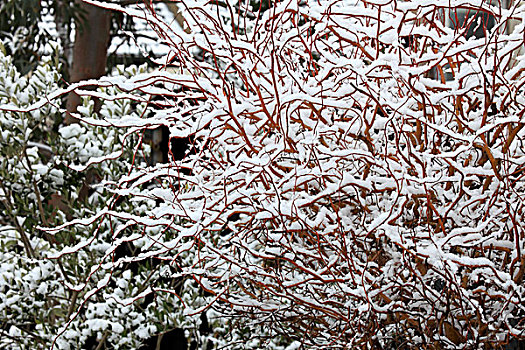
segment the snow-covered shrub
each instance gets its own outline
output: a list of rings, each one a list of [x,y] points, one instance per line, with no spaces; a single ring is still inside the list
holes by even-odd
[[[273,3],[184,1],[179,5],[188,29],[180,33],[147,12],[136,11],[128,14],[146,17],[172,51],[162,63],[172,68],[125,78],[103,78],[99,86],[119,86],[122,98],[150,102],[145,113],[131,117],[80,118],[89,124],[120,128],[130,135],[161,124],[169,127],[171,138],[188,138],[191,145],[184,159],[147,168],[137,164],[103,188],[133,204],[123,209],[111,206],[83,221],[74,221],[46,232],[61,235],[80,224],[110,227],[113,235],[110,250],[131,243],[142,250],[136,257],[114,261],[101,257],[99,271],[115,271],[122,263],[157,258],[163,275],[197,285],[207,293],[193,299],[174,286],[152,290],[179,297],[188,315],[196,315],[208,309],[215,323],[214,343],[232,348],[474,348],[493,347],[524,335],[525,261],[523,195],[525,76],[523,49],[525,7],[518,2],[509,9],[481,0],[415,1],[289,0]],[[137,297],[150,290],[146,287],[129,292]],[[97,92],[97,98],[113,100],[112,94]],[[111,3],[97,3],[108,8],[127,11]],[[469,30],[483,35],[467,37]],[[81,251],[79,245],[64,251]]]
[[[57,85],[59,77],[51,61],[43,61],[30,77],[21,76],[13,67],[11,59],[0,53],[0,323],[0,348],[48,349],[54,346],[60,349],[96,348],[101,343],[105,348],[136,349],[145,341],[153,336],[182,326],[189,331],[200,324],[199,315],[183,319],[181,302],[175,295],[163,294],[161,298],[137,299],[138,294],[152,294],[152,288],[165,289],[186,281],[175,282],[166,276],[166,267],[151,258],[138,262],[131,261],[141,250],[148,251],[156,243],[145,234],[157,237],[167,233],[164,228],[143,229],[134,224],[131,217],[102,216],[96,225],[79,223],[55,235],[46,233],[40,229],[114,210],[142,215],[155,206],[155,201],[134,202],[116,197],[111,190],[102,186],[118,180],[134,168],[144,168],[149,154],[149,145],[140,146],[143,136],[135,133],[126,134],[123,129],[84,124],[60,125],[59,98],[51,99],[41,108],[25,111],[27,107],[45,96],[61,96],[63,92]],[[84,119],[109,118],[137,118],[145,111],[146,102],[117,97],[124,92],[108,85],[92,92],[116,98],[100,102],[100,111],[95,113],[95,102],[86,96],[78,111]],[[123,80],[146,72],[146,67],[120,67],[114,74]],[[113,242],[120,230],[133,236],[133,243],[124,240]],[[109,152],[111,159],[104,160]]]

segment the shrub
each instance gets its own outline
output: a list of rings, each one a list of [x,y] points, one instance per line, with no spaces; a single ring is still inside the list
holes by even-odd
[[[163,63],[170,68],[125,79],[101,79],[100,86],[115,86],[133,100],[150,101],[147,112],[132,118],[80,117],[84,122],[106,124],[133,134],[160,124],[169,128],[171,139],[189,138],[190,144],[184,158],[151,167],[136,166],[105,187],[107,191],[128,199],[134,206],[104,211],[82,221],[85,225],[105,220],[121,220],[141,228],[142,234],[115,229],[110,250],[125,244],[147,241],[133,261],[158,258],[167,276],[190,283],[189,277],[207,294],[195,299],[174,287],[155,290],[179,296],[188,316],[209,309],[215,323],[214,343],[232,348],[454,348],[495,347],[523,335],[525,258],[523,251],[523,85],[523,6],[518,4],[508,9],[481,1],[328,1],[254,3],[184,1],[180,9],[188,25],[185,32],[175,30],[149,12],[128,13],[146,17],[172,50]],[[124,260],[105,260],[98,265],[113,272]],[[68,230],[76,221],[46,232]],[[110,3],[100,4],[109,8],[131,12]],[[109,94],[98,93],[97,98],[112,99]]]
[[[144,145],[137,151],[143,135],[133,133],[125,134],[122,129],[103,127],[92,124],[60,125],[59,76],[51,60],[44,60],[30,77],[21,76],[13,66],[11,58],[0,54],[0,126],[0,258],[2,262],[0,284],[0,319],[2,326],[0,348],[48,349],[54,346],[61,349],[96,348],[99,344],[105,348],[136,349],[149,338],[182,325],[191,330],[198,318],[183,318],[179,299],[166,294],[161,300],[136,298],[140,294],[158,288],[162,289],[178,284],[163,275],[165,267],[151,259],[137,263],[132,260],[143,249],[147,250],[153,243],[127,218],[103,217],[100,213],[111,209],[139,213],[156,204],[151,201],[137,205],[132,201],[119,199],[101,185],[118,180],[133,167],[146,167],[146,160],[149,156],[149,145]],[[78,114],[87,120],[95,115],[122,120],[136,117],[145,111],[145,102],[117,98],[123,92],[113,87],[99,88],[98,93],[116,97],[113,101],[100,101],[100,111],[95,113],[95,101],[86,96]],[[145,67],[120,68],[114,74],[123,79],[145,72]],[[72,220],[78,224],[55,235],[47,234],[39,228],[58,226]],[[24,110],[41,97],[53,93],[55,97],[42,107],[29,112]],[[120,230],[134,236],[133,243],[122,240],[112,244],[112,236]],[[84,223],[81,219],[96,214],[103,218],[95,224]],[[152,228],[146,231],[152,235],[162,235],[163,230]],[[108,152],[112,159],[105,159]]]

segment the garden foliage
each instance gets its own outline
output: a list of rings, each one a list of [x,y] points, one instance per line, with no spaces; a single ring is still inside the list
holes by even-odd
[[[42,226],[42,232],[62,242],[46,254],[68,260],[85,255],[92,273],[77,276],[76,283],[62,285],[66,294],[81,290],[86,304],[75,305],[74,319],[56,344],[78,336],[89,312],[89,297],[121,305],[138,305],[128,300],[153,295],[189,317],[208,311],[215,323],[214,344],[242,348],[459,348],[493,347],[523,336],[524,326],[524,159],[525,63],[523,53],[525,4],[507,8],[478,0],[417,1],[291,0],[265,4],[231,2],[183,1],[180,7],[187,25],[186,32],[174,31],[151,12],[130,10],[110,3],[88,2],[147,19],[172,50],[156,71],[100,79],[98,91],[76,91],[83,96],[94,96],[110,105],[99,113],[79,113],[80,124],[69,128],[93,127],[123,136],[112,142],[100,140],[99,151],[87,164],[113,164],[126,145],[134,156],[140,153],[143,130],[167,126],[172,139],[188,138],[189,144],[185,157],[149,167],[128,156],[125,168],[117,168],[94,188],[114,197],[95,196],[99,207],[74,214],[76,219]],[[142,288],[121,288],[120,267],[139,262]],[[146,277],[149,270],[171,280],[161,287]],[[0,108],[36,111],[44,102],[26,107],[11,103]],[[117,258],[116,249],[131,245],[141,250]],[[97,340],[119,331],[101,323]],[[114,104],[130,102],[129,112],[113,113]],[[111,322],[119,316],[106,314],[100,318]],[[470,30],[484,35],[467,36]],[[84,233],[64,239],[78,230]]]
[[[99,184],[115,181],[135,167],[144,167],[150,151],[147,145],[137,149],[143,134],[125,133],[119,128],[108,129],[86,124],[60,125],[59,99],[50,100],[41,108],[28,112],[20,111],[44,96],[60,93],[57,84],[59,76],[52,61],[44,60],[29,77],[22,77],[14,67],[10,58],[1,54],[0,59],[0,103],[9,107],[0,114],[0,205],[2,209],[0,217],[0,320],[2,327],[0,347],[12,349],[48,349],[54,346],[60,349],[96,348],[100,344],[106,348],[137,349],[141,343],[155,335],[183,325],[190,331],[198,318],[183,318],[178,299],[168,295],[159,300],[137,300],[137,295],[153,288],[167,288],[177,283],[161,274],[163,267],[153,261],[112,263],[113,259],[125,258],[150,247],[151,242],[146,235],[132,243],[121,241],[112,244],[112,236],[120,223],[118,218],[108,218],[93,225],[77,225],[55,235],[46,234],[38,227],[52,227],[77,218],[84,218],[108,209],[108,205],[123,211],[142,213],[155,205],[154,201],[137,205],[127,200],[118,200]],[[139,117],[145,110],[145,103],[121,99],[103,102],[97,115],[108,118]],[[116,69],[115,74],[123,79],[145,72],[145,66]],[[87,118],[94,114],[95,102],[86,97],[78,115]],[[118,96],[119,89],[109,87],[98,90],[108,96]],[[153,228],[134,232],[158,234],[163,230]],[[116,159],[103,160],[108,151]],[[187,297],[199,299],[188,290]]]

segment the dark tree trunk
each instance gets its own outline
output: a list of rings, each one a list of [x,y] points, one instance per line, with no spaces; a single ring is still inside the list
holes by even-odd
[[[98,78],[105,74],[107,53],[109,44],[110,36],[111,12],[102,8],[87,4],[80,1],[79,5],[83,13],[83,20],[77,25],[73,53],[73,57],[70,75],[70,81],[74,83],[82,80]],[[80,97],[76,94],[72,93],[68,96],[67,107],[68,112],[74,112],[80,103]],[[66,125],[74,122],[74,119],[68,115],[65,120]]]

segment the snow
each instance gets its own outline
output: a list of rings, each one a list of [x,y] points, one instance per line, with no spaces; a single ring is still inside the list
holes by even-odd
[[[270,320],[286,331],[290,317],[322,319],[312,339],[302,339],[304,347],[347,347],[354,342],[371,342],[371,335],[363,331],[373,319],[373,340],[388,348],[393,322],[402,322],[414,347],[436,342],[447,348],[451,340],[434,326],[445,321],[468,340],[481,318],[492,327],[487,333],[492,342],[508,332],[495,321],[502,316],[525,312],[518,300],[525,295],[520,279],[523,211],[523,132],[510,136],[523,121],[522,74],[517,70],[490,75],[495,63],[511,59],[500,55],[520,55],[514,44],[520,33],[495,33],[484,40],[468,40],[449,28],[436,6],[474,6],[493,12],[494,6],[476,1],[361,2],[324,0],[317,2],[279,2],[256,21],[238,21],[243,11],[233,12],[197,1],[185,2],[189,29],[183,35],[179,28],[133,7],[122,9],[116,4],[107,5],[152,22],[164,35],[157,52],[175,57],[176,74],[160,70],[123,77],[109,77],[90,82],[105,88],[94,91],[82,90],[88,83],[79,83],[50,95],[56,97],[74,89],[112,103],[132,99],[136,104],[165,97],[165,102],[151,103],[143,115],[115,115],[108,108],[101,117],[92,113],[89,104],[78,112],[83,123],[123,132],[114,138],[123,144],[163,124],[174,138],[192,135],[196,149],[181,160],[159,165],[129,164],[96,188],[113,196],[104,207],[46,231],[51,233],[89,227],[91,233],[47,255],[51,258],[74,256],[87,252],[101,255],[98,263],[90,266],[86,282],[67,286],[83,292],[84,301],[102,295],[106,289],[115,288],[109,300],[132,307],[137,300],[153,292],[158,299],[160,289],[137,287],[137,273],[120,270],[130,262],[155,261],[162,265],[162,276],[185,278],[186,285],[193,283],[209,292],[180,295],[181,303],[188,304],[180,315],[192,316],[210,308],[252,325]],[[78,164],[66,164],[76,172],[141,153],[138,147],[127,153],[106,143],[94,143],[82,126],[73,125],[60,129],[60,134],[79,155]],[[108,303],[91,304],[89,326],[97,331],[122,328],[104,318],[112,309]],[[144,314],[129,314],[137,338],[146,338],[159,330],[147,326]],[[33,168],[39,176],[52,175],[54,182],[64,181],[65,175],[40,165]],[[118,248],[128,244],[141,250],[134,256],[114,258]],[[13,111],[36,110],[47,103],[40,101],[21,108],[9,103],[0,108]],[[435,80],[437,66],[455,73],[451,80]],[[38,270],[27,270],[32,279],[40,278]],[[401,37],[410,36],[415,42],[406,46]],[[104,236],[112,243],[104,245],[97,236]],[[299,334],[309,331],[298,322]],[[491,102],[499,111],[490,115]],[[7,271],[5,276],[16,278],[15,272]],[[114,273],[115,287],[108,282]],[[415,336],[413,323],[420,325]],[[178,294],[166,287],[167,294]]]

